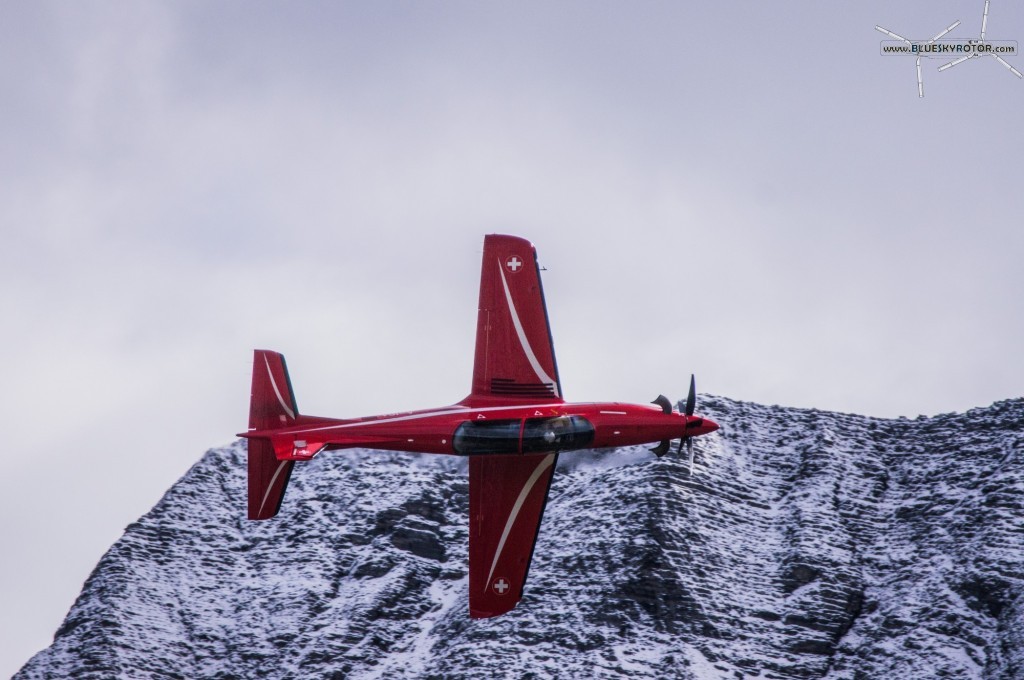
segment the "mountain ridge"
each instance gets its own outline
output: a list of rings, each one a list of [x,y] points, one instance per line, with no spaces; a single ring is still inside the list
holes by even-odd
[[[959,413],[896,420],[748,403],[703,395],[700,410],[723,426],[721,432],[697,440],[696,475],[689,477],[685,462],[670,455],[660,460],[642,449],[569,453],[560,457],[523,601],[515,611],[492,620],[470,621],[465,601],[468,487],[462,458],[364,451],[327,453],[297,469],[278,518],[263,522],[245,521],[244,442],[209,451],[103,556],[49,647],[32,658],[15,677],[496,677],[553,676],[720,678],[1024,678],[1024,398]]]

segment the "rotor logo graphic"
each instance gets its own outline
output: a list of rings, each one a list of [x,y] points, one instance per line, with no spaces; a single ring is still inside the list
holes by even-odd
[[[990,0],[985,0],[980,35],[980,39],[963,41],[939,40],[962,23],[957,20],[931,39],[917,41],[908,39],[879,25],[875,26],[876,30],[894,39],[883,41],[880,46],[882,55],[910,55],[916,57],[916,64],[918,91],[919,98],[923,98],[924,92],[921,63],[921,58],[954,58],[937,69],[941,72],[968,60],[984,56],[990,56],[1004,66],[1018,78],[1024,78],[1023,74],[1004,59],[1002,55],[1012,56],[1019,53],[1016,41],[997,41],[985,40]]]

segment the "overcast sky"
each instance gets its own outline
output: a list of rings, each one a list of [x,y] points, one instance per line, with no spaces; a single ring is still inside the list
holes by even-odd
[[[978,37],[984,0],[805,2],[394,2],[302,3],[230,2],[0,2],[0,230],[0,297],[4,471],[0,478],[0,676],[8,675],[49,642],[92,568],[111,543],[210,447],[228,443],[246,424],[252,348],[285,352],[302,412],[347,417],[453,403],[469,391],[482,238],[493,231],[523,235],[538,246],[563,387],[570,400],[649,401],[660,393],[682,398],[693,371],[700,391],[737,399],[892,417],[959,411],[1022,395],[1024,382],[1022,109],[1024,83],[991,58],[974,59],[939,74],[940,60],[923,59],[925,99],[918,99],[914,58],[881,56],[875,23],[913,39],[928,39],[958,18],[963,22],[948,38]],[[992,0],[987,38],[1024,41],[1024,3]]]

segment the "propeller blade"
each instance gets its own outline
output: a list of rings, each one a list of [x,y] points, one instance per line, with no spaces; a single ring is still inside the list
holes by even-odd
[[[952,24],[940,33],[933,38],[930,42],[934,42],[948,33],[955,28],[961,23],[959,19]]]
[[[659,458],[665,455],[669,451],[670,447],[670,440],[664,440],[659,444],[650,450]]]
[[[900,40],[908,44],[912,44],[911,41],[880,26],[876,25],[875,28],[879,31],[888,35],[895,39]]]
[[[686,439],[689,457],[689,474],[692,478],[694,471],[693,473],[694,458],[693,439],[688,437]]]
[[[659,394],[657,398],[650,403],[654,404],[659,405],[662,409],[665,414],[672,414],[672,405],[668,398],[663,395]]]
[[[685,415],[692,416],[694,412],[696,399],[695,384],[695,378],[693,374],[691,374],[691,379],[689,391],[685,407]]]
[[[919,98],[923,98],[923,83],[921,71],[921,57],[918,57],[916,65],[917,71],[918,88],[919,94]]]
[[[965,61],[971,58],[971,55],[967,55],[939,67],[937,71],[942,71],[952,67]]]
[[[1024,74],[1023,74],[999,56],[995,54],[992,54],[993,57],[1008,69],[1015,75],[1019,78],[1024,78]]]

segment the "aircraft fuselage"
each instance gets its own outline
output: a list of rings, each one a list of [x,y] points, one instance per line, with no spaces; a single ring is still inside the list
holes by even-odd
[[[390,414],[347,420],[300,416],[290,426],[266,431],[253,430],[242,435],[246,437],[270,438],[278,460],[308,460],[324,450],[360,447],[397,451],[459,455],[486,455],[549,452],[631,446],[702,435],[717,430],[719,426],[709,419],[673,411],[667,414],[658,405],[640,405],[615,402],[594,403],[539,402],[513,406],[475,400],[435,409]]]

